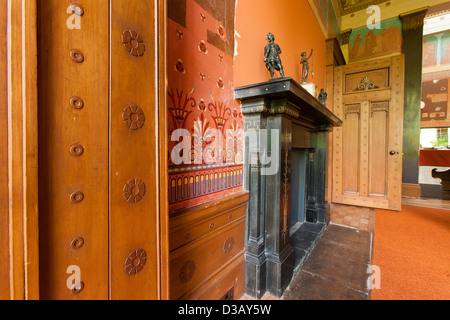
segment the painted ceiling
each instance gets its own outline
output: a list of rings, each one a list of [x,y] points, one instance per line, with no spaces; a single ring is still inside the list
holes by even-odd
[[[374,5],[389,1],[390,0],[340,0],[340,4],[342,9],[342,15],[344,15],[352,13],[361,10],[365,9],[371,5]]]

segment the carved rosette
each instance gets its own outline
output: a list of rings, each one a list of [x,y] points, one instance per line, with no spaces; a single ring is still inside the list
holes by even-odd
[[[81,293],[84,289],[85,285],[84,282],[80,282],[72,286],[71,290],[70,290],[72,295],[77,295]]]
[[[125,261],[124,266],[124,272],[129,276],[133,276],[137,274],[142,271],[146,263],[147,257],[145,250],[141,249],[137,249],[129,254],[129,255]]]
[[[123,194],[126,201],[130,203],[136,203],[142,200],[142,199],[145,195],[146,191],[146,186],[144,182],[139,179],[131,179],[125,185],[123,189]]]
[[[145,122],[145,116],[143,110],[138,106],[134,104],[130,104],[132,105],[127,105],[124,109],[122,114],[122,118],[124,122],[125,125],[132,130],[137,130],[143,127]]]
[[[72,1],[69,7],[71,11],[71,13],[79,16],[83,16],[84,14],[84,9],[79,2],[74,1],[73,3]]]
[[[186,262],[181,269],[179,275],[179,279],[181,283],[186,283],[190,281],[193,277],[195,273],[196,269],[196,264],[194,261],[190,260]]]
[[[127,52],[132,55],[138,57],[143,55],[145,51],[145,46],[144,42],[142,38],[136,31],[132,30],[125,30],[122,35],[122,42]]]
[[[79,97],[72,97],[70,100],[70,106],[74,109],[82,109],[84,106],[84,101]]]
[[[84,195],[83,193],[78,191],[79,192],[75,192],[70,195],[70,198],[73,203],[79,203],[83,201],[84,199]]]
[[[75,144],[70,147],[70,154],[75,157],[79,157],[83,155],[84,151],[84,147],[79,144]]]
[[[234,245],[234,237],[231,236],[227,238],[224,243],[223,248],[224,253],[226,254],[230,253],[233,249]]]
[[[81,237],[77,237],[72,240],[70,246],[72,249],[77,250],[82,248],[84,244],[84,239]]]
[[[79,50],[74,49],[70,51],[70,56],[73,61],[77,63],[82,63],[84,61],[84,57],[83,53]]]

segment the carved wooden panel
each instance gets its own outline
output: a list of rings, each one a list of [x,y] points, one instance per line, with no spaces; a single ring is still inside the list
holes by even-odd
[[[128,1],[124,0],[110,1],[111,51],[110,149],[110,253],[110,277],[111,299],[158,299],[158,266],[159,262],[158,251],[159,206],[158,191],[159,170],[158,163],[159,138],[154,129],[159,127],[159,122],[155,116],[157,103],[155,92],[157,85],[155,74],[158,72],[157,55],[155,51],[155,43],[160,35],[155,32],[155,10],[159,2],[155,0]],[[146,256],[145,268],[140,269],[132,264],[125,267],[130,272],[139,271],[130,277],[124,270],[124,259],[136,248],[145,248]]]
[[[380,102],[372,102],[370,106],[370,115],[369,119],[370,123],[370,133],[369,142],[371,149],[369,163],[370,164],[369,171],[369,176],[374,177],[370,180],[369,191],[368,189],[369,195],[373,196],[386,197],[388,189],[387,183],[388,179],[387,175],[388,159],[390,150],[388,150],[389,140],[388,141],[389,135],[388,136],[389,128],[389,101],[384,101]]]
[[[345,105],[344,108],[345,119],[347,119],[347,116],[350,114],[355,114],[359,117],[360,117],[361,111],[361,105],[359,104],[348,104],[350,105]]]
[[[343,107],[345,111],[344,124],[342,128],[343,132],[342,143],[344,147],[342,156],[344,165],[343,170],[343,193],[352,193],[357,194],[359,191],[359,182],[358,184],[360,173],[360,154],[359,150],[360,140],[361,122],[360,105],[353,105],[347,106]]]
[[[164,74],[160,74],[164,56],[156,51],[163,33],[155,30],[165,24],[155,16],[165,17],[162,1],[150,0],[131,1],[120,0],[74,1],[38,0],[39,76],[39,133],[40,253],[41,297],[45,299],[156,299],[161,297],[159,279],[164,276],[160,262],[160,255],[168,254],[159,250],[160,241],[158,232],[164,233],[163,211],[167,201],[159,191],[159,179],[166,171],[160,169],[159,149],[164,150],[166,141],[158,135],[165,130],[165,122],[158,120],[160,108],[165,110],[164,100],[158,100],[160,82],[165,84]],[[81,279],[75,287],[68,286],[66,281],[70,274],[66,274],[69,266],[79,267]]]
[[[382,68],[377,70],[371,70],[360,72],[353,73],[345,75],[345,92],[348,93],[378,89],[382,89],[389,88],[389,68]]]
[[[38,0],[38,37],[39,135],[39,225],[40,293],[42,299],[108,299],[108,130],[109,34],[108,1],[82,1],[83,14],[76,17],[81,20],[81,29],[69,29],[66,21],[75,13],[80,13],[81,4],[76,8],[69,6],[72,2],[56,0]],[[70,266],[78,266],[81,273],[82,289],[73,291],[66,283],[69,275],[67,271]]]

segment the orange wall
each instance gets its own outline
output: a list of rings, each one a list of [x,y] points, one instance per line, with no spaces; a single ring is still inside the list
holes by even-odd
[[[236,31],[240,36],[236,36],[237,46],[234,67],[234,86],[237,87],[254,83],[264,82],[270,79],[270,75],[264,63],[264,48],[267,43],[265,39],[268,32],[272,32],[275,36],[275,41],[282,49],[281,58],[286,77],[291,77],[301,84],[302,78],[302,68],[300,64],[301,52],[306,51],[309,56],[312,47],[315,51],[310,61],[310,72],[313,68],[315,74],[314,78],[309,77],[307,82],[314,82],[320,88],[325,87],[325,74],[326,50],[325,39],[313,12],[307,0],[285,0],[281,1],[271,0],[238,0],[236,11]],[[312,58],[314,63],[312,67]]]

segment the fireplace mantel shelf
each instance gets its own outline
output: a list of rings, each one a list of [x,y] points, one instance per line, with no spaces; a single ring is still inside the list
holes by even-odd
[[[235,89],[235,99],[242,102],[259,99],[270,99],[270,101],[287,100],[296,110],[300,118],[304,119],[318,127],[326,125],[337,127],[342,126],[342,121],[322,104],[299,84],[291,78],[277,78],[266,82],[244,86]],[[243,114],[247,111],[243,109]]]

